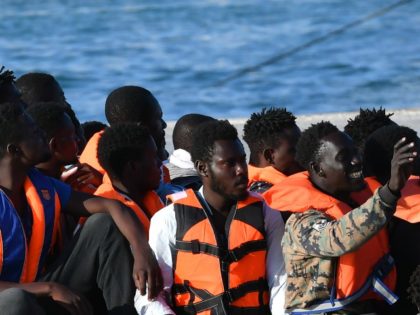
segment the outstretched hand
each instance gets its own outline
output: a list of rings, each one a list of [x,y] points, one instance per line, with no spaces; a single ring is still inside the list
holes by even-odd
[[[388,184],[389,189],[394,192],[399,192],[403,188],[409,177],[412,171],[413,162],[417,158],[417,154],[418,154],[415,150],[415,143],[413,142],[406,144],[406,138],[404,137],[397,142],[394,147],[394,152],[393,157],[391,163],[391,175]]]
[[[163,288],[163,283],[160,269],[153,252],[150,247],[148,247],[143,249],[140,253],[133,252],[134,256],[133,276],[135,284],[141,295],[145,295],[147,291],[149,301],[155,299],[160,292]]]

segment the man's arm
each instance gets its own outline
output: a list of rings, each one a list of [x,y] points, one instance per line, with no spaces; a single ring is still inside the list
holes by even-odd
[[[346,214],[338,220],[334,220],[323,212],[314,210],[293,214],[289,219],[286,225],[288,236],[291,238],[295,253],[299,254],[328,257],[337,257],[355,250],[362,245],[383,228],[395,210],[396,196],[394,204],[385,203],[380,196],[380,192],[376,191],[374,195],[362,205]]]
[[[284,233],[284,225],[281,213],[272,209],[264,203],[264,214],[267,243],[267,257],[266,262],[267,274],[267,278],[270,291],[270,307],[272,315],[283,315],[284,312],[286,277],[285,266],[281,245],[281,241]]]
[[[36,296],[41,297],[49,297],[53,300],[58,303],[66,309],[70,314],[75,315],[79,314],[86,315],[93,314],[93,309],[89,302],[81,295],[74,292],[70,289],[60,284],[52,282],[41,282],[23,283],[19,283],[0,281],[0,292],[12,288],[18,288],[26,291]]]
[[[167,314],[174,315],[175,313],[171,308],[169,304],[168,299],[171,293],[171,288],[173,284],[173,267],[171,248],[175,244],[176,222],[173,205],[169,205],[156,213],[152,218],[149,233],[149,243],[156,256],[160,268],[162,273],[163,281],[163,290],[155,301],[150,301],[143,297],[137,292],[135,299],[135,306],[138,313],[142,315],[160,315]]]
[[[75,216],[88,216],[91,214],[103,212],[110,214],[118,228],[130,243],[134,258],[133,276],[135,284],[143,296],[146,292],[146,282],[148,290],[148,298],[151,299],[157,296],[162,288],[162,280],[159,268],[155,258],[147,242],[147,237],[138,219],[133,212],[133,211],[121,203],[115,200],[108,199],[79,192],[72,191],[69,200],[65,206],[64,211]]]

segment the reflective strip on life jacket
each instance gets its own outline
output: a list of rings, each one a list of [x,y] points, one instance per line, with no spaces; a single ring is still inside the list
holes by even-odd
[[[275,184],[280,182],[284,180],[284,179],[288,177],[273,167],[269,166],[261,168],[248,164],[248,179],[249,177],[248,184],[249,190],[255,192],[262,194],[270,188]]]

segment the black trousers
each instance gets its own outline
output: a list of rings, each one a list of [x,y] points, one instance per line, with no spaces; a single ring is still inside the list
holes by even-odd
[[[60,256],[48,269],[39,281],[56,282],[62,284],[87,297],[94,309],[96,314],[137,314],[134,307],[135,286],[132,277],[133,257],[127,241],[118,230],[110,216],[105,214],[95,214],[88,219],[83,227]],[[0,306],[1,314],[12,315],[29,314],[33,315],[44,314],[65,314],[64,310],[57,312],[58,305],[51,300],[44,298],[40,299],[20,290],[12,289],[0,292]],[[26,312],[28,306],[31,312]]]

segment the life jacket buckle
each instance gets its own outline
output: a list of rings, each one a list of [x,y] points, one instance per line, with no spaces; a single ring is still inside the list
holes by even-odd
[[[200,241],[199,243],[198,239],[196,239],[191,241],[191,245],[192,253],[195,254],[199,254],[200,252]]]

